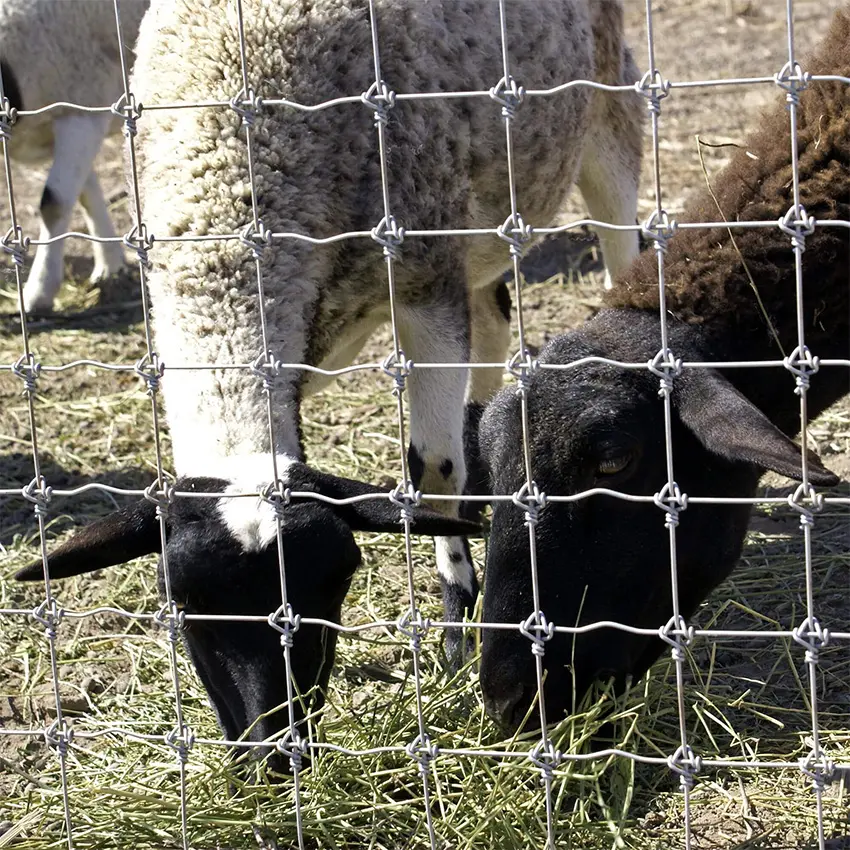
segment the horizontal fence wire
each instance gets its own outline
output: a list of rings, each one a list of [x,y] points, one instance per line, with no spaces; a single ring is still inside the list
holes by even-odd
[[[638,91],[645,99],[651,121],[654,210],[647,222],[622,226],[585,217],[559,226],[523,226],[512,159],[523,138],[516,102],[504,102],[522,81],[512,78],[505,0],[499,0],[502,66],[494,68],[492,90],[391,92],[394,81],[381,75],[380,15],[374,0],[369,0],[374,85],[370,90],[313,104],[252,96],[260,82],[247,56],[242,0],[229,0],[238,23],[241,89],[231,101],[156,102],[135,106],[122,28],[120,0],[113,0],[124,90],[119,103],[96,107],[60,102],[18,113],[18,117],[42,115],[56,109],[115,114],[124,119],[133,227],[125,236],[108,239],[71,231],[40,241],[24,234],[16,207],[8,144],[15,125],[7,119],[1,134],[10,224],[1,244],[12,257],[18,296],[22,296],[25,259],[29,249],[70,239],[121,244],[137,252],[145,357],[135,364],[80,358],[57,364],[40,363],[30,344],[28,321],[21,308],[21,357],[0,370],[20,379],[27,402],[34,478],[18,487],[0,489],[2,498],[32,503],[45,574],[44,599],[36,608],[0,607],[0,617],[28,619],[43,628],[48,650],[56,719],[43,728],[0,729],[0,738],[44,740],[59,762],[65,836],[69,850],[76,846],[71,800],[75,791],[67,769],[69,750],[103,737],[155,747],[172,754],[177,770],[180,799],[178,830],[184,850],[192,845],[187,777],[193,748],[201,746],[272,750],[289,757],[298,848],[309,846],[302,822],[304,783],[302,756],[329,751],[354,758],[387,753],[407,755],[421,782],[424,829],[431,850],[440,846],[440,821],[435,815],[435,760],[445,756],[525,762],[540,773],[547,850],[559,846],[557,806],[552,787],[562,765],[617,758],[668,769],[678,776],[683,799],[682,847],[695,846],[691,806],[693,788],[708,771],[724,769],[802,770],[813,787],[818,850],[827,850],[822,796],[835,771],[850,771],[850,762],[834,762],[826,750],[820,732],[818,658],[810,645],[821,628],[814,593],[812,534],[816,514],[825,508],[850,506],[850,498],[818,495],[816,511],[808,477],[806,391],[799,392],[803,485],[793,495],[723,498],[687,493],[687,504],[786,506],[800,516],[804,544],[805,618],[801,627],[739,630],[691,627],[679,611],[676,514],[684,505],[674,477],[671,395],[673,378],[659,381],[665,416],[666,478],[652,494],[632,495],[599,486],[569,494],[539,494],[531,458],[527,375],[537,370],[575,371],[593,363],[658,374],[656,362],[632,363],[591,356],[565,364],[539,363],[527,350],[519,237],[561,234],[586,226],[644,234],[657,254],[662,363],[673,363],[665,301],[665,249],[668,230],[779,228],[799,234],[807,227],[850,228],[849,221],[807,219],[800,201],[796,127],[796,92],[802,88],[794,41],[793,0],[786,0],[788,65],[774,75],[722,79],[666,80],[655,62],[652,2],[645,0],[647,74],[633,85],[607,85],[582,78],[547,88],[524,90],[523,98],[552,97],[578,86],[609,93]],[[287,505],[293,498],[340,506],[387,498],[403,505],[400,515],[405,539],[406,603],[399,616],[350,625],[299,615],[289,604],[283,542],[285,510],[275,513],[281,604],[266,615],[208,615],[183,612],[173,598],[168,558],[166,508],[174,499],[268,499],[269,492],[192,492],[179,489],[165,462],[157,392],[159,380],[173,370],[241,370],[261,377],[264,366],[332,377],[367,372],[387,381],[396,413],[401,486],[392,491],[339,499],[286,487],[273,452],[269,454],[269,477]],[[386,116],[396,102],[488,98],[504,117],[504,145],[508,167],[506,227],[404,231],[404,239],[493,238],[505,239],[518,321],[519,352],[506,363],[417,362],[404,359],[396,318],[395,253],[381,243],[405,211],[391,208],[387,151],[393,137]],[[321,246],[359,239],[372,239],[385,258],[393,344],[387,360],[326,370],[307,363],[266,362],[270,347],[266,327],[263,265],[256,250],[254,263],[264,353],[253,363],[161,363],[156,352],[145,277],[148,255],[160,243],[239,241],[250,251],[257,236],[268,243],[292,241]],[[542,733],[533,750],[439,746],[428,727],[423,692],[422,639],[458,625],[471,632],[518,630],[527,637],[534,658],[538,695],[543,694],[545,636],[610,630],[665,639],[675,668],[679,741],[675,751],[658,756],[605,747],[588,753],[556,751],[543,699],[537,699]],[[671,91],[718,87],[778,85],[788,93],[794,181],[794,214],[778,221],[673,222],[664,210],[660,142],[664,134],[663,100]],[[671,619],[655,628],[640,628],[608,619],[576,627],[548,620],[539,585],[534,509],[545,503],[574,503],[595,496],[657,506],[669,532]],[[263,231],[256,185],[251,114],[263,107],[306,112],[365,107],[375,112],[375,142],[380,158],[384,219],[371,230],[338,233],[322,239],[305,233]],[[690,743],[684,669],[694,640],[720,641],[763,639],[810,644],[806,655],[811,751],[805,760],[701,757]],[[523,491],[474,497],[413,491],[407,457],[405,377],[413,370],[501,369],[521,397],[524,480]],[[433,620],[422,616],[414,576],[409,507],[425,502],[513,502],[526,513],[534,610],[523,624]],[[251,225],[239,233],[167,236],[147,232],[141,208],[134,124],[152,110],[225,109],[241,113],[251,195]],[[298,624],[322,626],[345,636],[377,632],[408,642],[417,720],[416,737],[391,746],[356,749],[302,736],[294,711],[296,692],[290,655]],[[95,482],[72,488],[52,487],[42,468],[38,439],[38,417],[51,415],[35,406],[39,377],[85,368],[138,375],[149,394],[155,457],[153,483],[143,490]],[[61,603],[51,578],[46,524],[50,508],[88,493],[151,498],[156,501],[161,540],[164,596],[159,610],[135,612],[111,605],[76,610]],[[190,623],[265,622],[281,632],[286,672],[288,725],[279,738],[258,742],[196,736],[187,724],[183,704],[178,631]],[[173,717],[158,717],[156,735],[93,718],[71,724],[62,709],[57,642],[61,623],[106,616],[161,626],[167,637]],[[679,369],[794,368],[795,359],[677,363]],[[797,353],[807,351],[802,318],[802,244],[788,239],[796,267],[799,320]],[[266,384],[269,442],[274,447],[274,386]],[[805,83],[835,82],[850,85],[848,77],[810,74]],[[818,367],[848,369],[850,359],[823,359]],[[850,632],[829,631],[831,643],[850,641]]]

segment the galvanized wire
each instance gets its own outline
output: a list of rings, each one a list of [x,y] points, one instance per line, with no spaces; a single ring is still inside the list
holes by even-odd
[[[113,0],[124,84],[120,103],[96,108],[58,102],[20,115],[37,115],[60,107],[92,112],[114,111],[124,117],[134,228],[124,238],[104,239],[72,231],[44,240],[27,239],[18,222],[7,141],[14,128],[0,85],[0,131],[11,225],[1,245],[12,258],[18,295],[22,304],[22,274],[27,248],[67,239],[122,243],[136,251],[141,278],[144,354],[136,364],[109,363],[89,358],[53,365],[39,362],[30,348],[26,318],[21,307],[21,357],[0,368],[22,379],[28,406],[34,478],[19,488],[0,489],[0,496],[29,500],[36,517],[45,576],[45,598],[35,609],[0,608],[0,617],[30,618],[46,630],[57,718],[47,729],[0,729],[0,735],[23,738],[42,737],[58,757],[67,845],[74,850],[67,752],[105,735],[171,748],[177,756],[180,788],[180,834],[184,850],[190,847],[186,769],[191,749],[197,745],[276,750],[289,758],[292,769],[298,847],[305,848],[301,794],[302,758],[312,752],[332,751],[355,758],[382,753],[407,754],[419,769],[430,848],[436,850],[439,840],[430,800],[439,756],[469,756],[494,759],[530,759],[542,778],[547,850],[554,850],[558,841],[551,785],[562,764],[617,757],[670,769],[679,777],[684,798],[684,848],[692,848],[691,791],[701,771],[720,768],[799,769],[810,779],[815,794],[818,850],[826,850],[823,804],[824,788],[837,769],[850,770],[850,764],[835,764],[825,750],[820,733],[818,697],[818,653],[828,645],[850,641],[850,633],[829,631],[817,619],[811,541],[816,515],[828,505],[848,506],[850,499],[818,495],[809,481],[807,451],[807,391],[819,368],[848,368],[850,360],[817,360],[806,347],[802,313],[804,240],[817,227],[850,228],[850,221],[814,221],[800,204],[796,120],[799,92],[823,80],[850,84],[850,79],[835,75],[810,75],[796,62],[792,0],[786,0],[788,63],[774,76],[684,81],[666,80],[655,62],[652,2],[646,0],[648,72],[633,86],[604,85],[590,80],[571,80],[547,89],[527,90],[511,74],[505,0],[499,0],[501,63],[495,85],[487,91],[393,92],[381,72],[379,18],[374,0],[369,0],[374,84],[368,91],[309,105],[281,98],[262,100],[262,107],[310,112],[361,105],[374,114],[384,217],[372,230],[344,232],[320,238],[304,233],[267,231],[261,219],[255,183],[252,128],[259,106],[247,49],[241,0],[233,0],[237,13],[242,87],[229,102],[135,104],[121,34],[120,0]],[[281,369],[336,376],[362,371],[384,371],[391,379],[396,408],[402,485],[391,492],[341,499],[299,492],[284,493],[277,462],[272,381],[262,382],[267,401],[271,487],[262,495],[275,506],[281,605],[267,616],[183,614],[173,601],[167,555],[165,517],[175,498],[256,498],[258,493],[188,493],[174,490],[163,463],[157,391],[164,371],[213,369],[276,373]],[[552,96],[579,85],[606,92],[639,91],[650,113],[655,207],[647,221],[632,227],[584,218],[554,227],[524,222],[518,204],[513,148],[521,136],[522,103],[528,98]],[[540,364],[527,349],[520,260],[531,237],[561,233],[587,224],[613,230],[639,231],[652,241],[657,256],[660,330],[659,352],[650,363],[628,363],[591,356],[568,364]],[[736,85],[777,85],[786,93],[791,131],[794,206],[781,221],[675,223],[664,209],[660,152],[662,100],[675,90]],[[677,228],[778,228],[788,234],[795,264],[798,318],[797,350],[783,360],[684,363],[669,346],[664,273],[665,247]],[[599,487],[564,496],[542,494],[534,481],[529,434],[528,381],[534,371],[580,369],[593,362],[648,372],[657,377],[665,424],[666,480],[658,493],[635,496]],[[681,493],[674,476],[671,395],[675,380],[688,368],[785,368],[794,375],[800,408],[802,483],[792,497],[719,498]],[[540,596],[535,526],[545,503],[572,503],[598,494],[657,506],[668,530],[672,608],[669,621],[651,630],[609,620],[570,627],[548,621]],[[687,624],[680,612],[676,538],[679,513],[692,504],[784,504],[799,513],[805,555],[806,619],[794,629],[759,630],[699,629]],[[556,634],[577,635],[607,629],[660,638],[669,644],[676,674],[679,747],[667,756],[648,756],[616,748],[580,753],[557,752],[549,735],[543,690],[546,641]],[[276,362],[268,341],[263,280],[262,244],[287,239],[317,245],[371,238],[385,258],[393,347],[386,361],[326,370],[308,364]],[[506,219],[500,227],[406,231],[398,225],[404,211],[391,209],[387,154],[387,115],[397,101],[489,97],[504,119],[507,164]],[[801,761],[700,758],[688,741],[683,665],[693,639],[750,639],[754,636],[798,643],[806,653],[813,748]],[[401,348],[396,314],[395,265],[402,239],[497,238],[505,241],[511,262],[520,348],[507,363],[413,363]],[[404,392],[411,369],[502,369],[515,383],[521,403],[523,486],[514,495],[478,497],[414,492],[407,463]],[[301,617],[288,600],[283,544],[285,501],[294,496],[345,505],[368,499],[392,499],[404,525],[408,606],[400,617],[347,626],[322,619]],[[421,500],[450,502],[463,500],[512,502],[523,513],[528,530],[533,609],[524,623],[456,623],[423,619],[416,601],[411,544],[411,507]],[[251,226],[249,232],[159,237],[148,233],[141,214],[134,128],[147,109],[233,109],[242,117],[251,195]],[[414,740],[396,745],[355,750],[302,737],[295,719],[296,692],[290,654],[300,625],[319,625],[346,635],[387,629],[408,638],[411,653],[418,733]],[[420,643],[430,629],[517,630],[528,639],[536,670],[541,739],[531,751],[438,747],[431,739],[424,714]],[[149,488],[136,490],[95,483],[71,489],[52,489],[41,472],[34,398],[39,375],[81,367],[137,373],[150,394],[157,478]],[[153,342],[145,273],[149,253],[158,243],[241,240],[254,254],[262,346],[257,360],[246,364],[160,363]],[[160,527],[165,599],[159,611],[136,613],[105,605],[76,611],[62,606],[51,588],[45,519],[52,501],[94,491],[147,497],[156,504]],[[61,709],[56,645],[60,622],[107,615],[160,624],[167,630],[176,726],[157,735],[111,725],[95,729],[71,728]],[[288,728],[282,740],[259,743],[197,737],[185,723],[178,666],[178,629],[188,622],[267,622],[280,633],[287,678]]]

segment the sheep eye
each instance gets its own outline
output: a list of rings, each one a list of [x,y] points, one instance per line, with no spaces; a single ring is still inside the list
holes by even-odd
[[[624,454],[601,459],[597,467],[598,474],[610,476],[621,472],[627,468],[632,460],[632,456],[628,454]]]

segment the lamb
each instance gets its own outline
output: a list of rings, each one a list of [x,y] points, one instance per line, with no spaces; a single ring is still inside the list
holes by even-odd
[[[683,362],[783,360],[799,369],[795,259],[788,232],[780,228],[733,230],[746,267],[723,229],[681,229],[669,239],[664,263],[670,351]],[[546,495],[569,495],[600,487],[640,496],[661,492],[668,479],[659,378],[649,370],[631,371],[597,362],[566,371],[539,369],[530,377],[528,395],[533,477]],[[599,494],[570,503],[547,503],[537,515],[536,546],[542,610],[548,622],[567,627],[607,620],[656,630],[672,615],[668,530],[656,505],[626,501]],[[782,368],[685,368],[671,380],[673,471],[681,493],[701,497],[753,497],[765,469],[802,481],[801,449],[788,439],[801,429],[794,373]],[[802,265],[805,292],[802,326],[806,347],[821,359],[848,357],[848,236],[845,228],[828,225],[850,220],[850,90],[845,82],[811,81],[798,102],[800,202],[817,224],[804,238]],[[577,330],[552,340],[540,354],[540,364],[567,364],[588,356],[648,364],[662,348],[656,251],[648,251],[617,280],[604,310]],[[728,221],[781,220],[794,207],[790,122],[786,109],[778,105],[763,116],[759,127],[712,184],[720,207]],[[556,720],[571,711],[594,679],[613,675],[617,686],[645,672],[665,646],[660,639],[604,628],[576,636],[557,633],[544,645],[546,719]],[[676,538],[680,609],[686,619],[733,567],[741,552],[751,506],[691,504],[679,512]],[[494,506],[484,594],[483,621],[521,623],[533,612],[528,539],[521,509],[501,501]],[[516,632],[492,630],[482,636],[481,684],[488,713],[507,729],[516,729],[537,691],[535,667],[527,638]],[[518,398],[507,388],[487,408],[480,427],[480,449],[491,472],[492,493],[513,494],[524,482]],[[803,67],[809,73],[850,76],[850,7],[836,15],[824,43]],[[808,416],[815,416],[848,392],[847,372],[826,365],[809,378]],[[705,190],[686,208],[683,221],[717,221],[720,213]],[[808,457],[807,485],[834,486],[839,480],[813,454]],[[769,325],[750,286],[747,268],[761,296]]]
[[[368,4],[346,0],[242,4],[252,98],[243,90],[236,10],[194,0],[170,0],[153,6],[141,29],[133,88],[139,102],[229,102],[250,111],[258,219],[244,241],[154,242],[148,279],[179,491],[256,493],[274,482],[273,450],[280,488],[342,498],[379,492],[375,487],[323,474],[305,465],[299,426],[299,401],[328,382],[324,376],[288,367],[271,370],[271,361],[336,368],[352,361],[374,329],[389,318],[386,264],[382,252],[369,238],[317,245],[289,238],[256,241],[260,230],[324,237],[362,230],[394,238],[396,318],[405,362],[505,362],[509,336],[510,298],[500,278],[511,262],[507,244],[497,238],[406,238],[385,218],[374,106],[386,122],[389,207],[397,225],[410,229],[496,228],[511,214],[501,104],[485,97],[361,102],[306,113],[279,105],[258,108],[256,97],[314,104],[376,88]],[[634,221],[641,150],[641,97],[634,91],[608,93],[577,86],[555,95],[515,101],[514,162],[521,215],[528,224],[551,222],[575,181],[595,218],[627,226]],[[241,233],[253,222],[247,155],[238,110],[217,108],[143,113],[139,122],[140,184],[146,226],[157,237]],[[172,504],[166,544],[172,594],[188,614],[238,612],[268,615],[279,586],[276,515],[267,501],[211,497]],[[389,88],[399,92],[511,89],[502,72],[499,7],[488,0],[377,0],[381,72]],[[578,77],[632,86],[639,76],[622,38],[622,6],[614,1],[544,0],[507,5],[510,72],[527,89],[548,88]],[[351,530],[400,531],[398,507],[385,501],[350,505],[304,504],[283,508],[283,537],[289,602],[300,616],[335,620],[359,556]],[[415,368],[405,378],[410,407],[409,471],[413,486],[433,495],[462,493],[465,485],[464,399],[470,421],[502,382],[499,370],[460,370]],[[207,625],[188,620],[187,645],[229,739],[237,736],[286,697],[278,637],[263,623]],[[159,533],[151,506],[143,503],[86,528],[50,557],[51,575],[69,575],[116,564],[159,548]],[[446,619],[458,623],[472,608],[478,586],[465,538],[477,526],[457,518],[457,502],[442,502],[445,517],[417,506],[413,532],[435,535]],[[302,622],[293,642],[294,679],[302,693],[327,683],[336,633]],[[614,274],[638,253],[635,231],[609,231],[602,235],[608,267]],[[269,415],[261,381],[246,369],[171,370],[189,364],[229,365],[258,363],[272,389],[273,446],[269,442]],[[280,711],[265,718],[250,731],[251,741],[267,737],[286,725]],[[253,247],[261,256],[268,351],[263,339]],[[464,649],[455,629],[447,634],[447,652],[456,664]],[[23,576],[41,575],[39,564]]]
[[[0,0],[0,73],[8,109],[16,112],[39,110],[53,103],[64,102],[86,107],[103,107],[115,103],[124,91],[113,0],[92,0],[84,3],[55,0]],[[40,240],[45,241],[68,231],[74,204],[80,199],[88,231],[99,238],[115,238],[115,233],[93,164],[105,136],[120,126],[116,117],[106,112],[85,112],[61,106],[36,115],[18,115],[7,149],[11,158],[29,166],[52,161],[40,202]],[[23,306],[28,314],[50,312],[63,279],[64,240],[38,246],[23,292]],[[125,262],[121,244],[93,242],[95,261],[91,281],[99,284],[117,272]],[[124,46],[132,46],[149,0],[122,0],[120,9]]]

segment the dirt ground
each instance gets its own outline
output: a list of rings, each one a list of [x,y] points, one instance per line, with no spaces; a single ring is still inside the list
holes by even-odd
[[[66,371],[41,375],[35,408],[41,472],[55,490],[97,482],[139,490],[156,477],[150,404],[134,374],[79,365]],[[787,60],[784,0],[653,0],[655,61],[666,79],[674,81],[771,75]],[[722,670],[712,698],[725,701],[726,713],[718,720],[707,697],[693,711],[706,740],[762,756],[795,759],[805,754],[810,718],[791,661],[787,665],[752,642],[702,648],[694,654],[693,688],[700,689],[700,668]],[[30,341],[42,364],[54,366],[86,359],[132,366],[145,353],[137,271],[131,270],[99,291],[86,281],[92,262],[84,241],[67,242],[66,281],[54,316],[29,322]],[[169,673],[164,651],[149,662],[133,647],[157,640],[150,630],[106,614],[69,624],[68,674],[62,676],[62,707],[82,721],[97,707],[95,729],[119,724],[134,699],[154,700],[169,688]],[[694,848],[816,848],[812,798],[798,774],[762,787],[757,774],[738,779],[721,771],[695,791]],[[676,89],[662,103],[659,156],[664,208],[673,215],[680,213],[688,195],[704,183],[696,137],[715,146],[738,142],[756,124],[761,106],[777,96],[772,85]],[[757,511],[740,573],[720,589],[701,617],[725,628],[750,628],[758,617],[782,623],[801,620],[800,545],[795,524],[781,511]],[[347,474],[378,482],[398,477],[398,457],[388,399],[378,396],[368,375],[349,378],[305,406],[305,434],[310,451]],[[599,302],[598,256],[589,237],[553,239],[526,261],[524,307],[530,342],[536,345],[583,322]],[[29,621],[0,615],[0,732],[42,727],[56,714],[43,640]],[[33,793],[52,758],[41,740],[0,734],[0,846],[49,847],[56,836],[40,844],[37,830],[20,828],[23,800]],[[40,594],[9,580],[13,571],[39,555],[38,531],[30,503],[15,495],[0,497],[0,609],[32,608]],[[658,772],[638,771],[636,782],[651,790],[635,805],[623,838],[623,847],[660,848],[682,845],[680,794]],[[846,514],[835,509],[822,526],[815,543],[819,601],[829,613],[832,631],[850,631],[848,576],[850,541]],[[0,489],[21,489],[33,478],[30,420],[18,377],[0,370]],[[155,575],[151,568],[118,580],[97,576],[63,590],[76,610],[110,603],[139,612],[157,610]],[[846,762],[850,748],[850,691],[846,686],[849,661],[846,645],[837,647],[824,663],[821,719],[825,737]],[[345,616],[350,623],[396,614],[407,601],[404,572],[366,569],[358,581]],[[826,463],[846,480],[850,477],[850,406],[845,401],[812,426],[810,432]],[[0,267],[0,364],[13,364],[22,352],[13,273],[6,261]],[[51,538],[113,508],[116,499],[96,491],[58,502],[48,531]],[[130,224],[121,171],[120,136],[106,143],[98,167],[120,233]],[[815,44],[841,0],[795,0],[796,45],[800,55]],[[25,233],[35,236],[44,170],[13,166],[14,192]],[[352,652],[339,693],[350,699],[364,667],[392,668],[399,663],[400,650],[389,644]],[[844,777],[830,788],[830,850],[849,848]],[[645,5],[637,0],[625,0],[628,34],[640,69],[647,67]],[[638,216],[644,218],[654,209],[652,148],[648,137]],[[668,669],[653,692],[660,729],[675,722],[670,710],[671,675]],[[416,585],[435,614],[439,609],[438,586],[423,555]],[[188,705],[193,721],[216,734],[202,695]],[[710,175],[716,174],[731,149],[707,146],[702,152]],[[384,332],[361,353],[362,362],[380,359],[390,347]],[[787,495],[789,482],[769,476],[762,485]],[[585,216],[577,193],[562,220]],[[137,728],[166,729],[170,719],[144,718]],[[9,226],[5,201],[0,204],[0,232]],[[185,661],[180,673],[189,682],[194,674]],[[378,548],[366,552],[371,564],[381,556]],[[809,812],[792,818],[782,809]],[[84,229],[81,217],[71,227]]]

